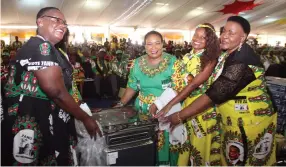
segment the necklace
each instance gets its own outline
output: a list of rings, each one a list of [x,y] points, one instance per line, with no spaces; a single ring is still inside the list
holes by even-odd
[[[180,68],[185,68],[191,60],[193,57],[201,57],[203,53],[205,50],[204,48],[202,51],[201,51],[197,53],[194,53],[194,49],[193,48],[191,52],[186,54],[183,58],[183,63],[181,63],[182,67]]]
[[[153,67],[153,68],[148,65],[147,59],[147,55],[144,56],[139,59],[139,67],[141,71],[145,74],[150,77],[154,77],[155,75],[160,73],[166,70],[168,66],[170,58],[169,55],[162,55],[163,59],[158,65],[157,67]]]
[[[215,68],[211,79],[213,82],[221,75],[224,65],[225,60],[228,56],[228,54],[229,53],[225,52],[219,57],[218,62]]]

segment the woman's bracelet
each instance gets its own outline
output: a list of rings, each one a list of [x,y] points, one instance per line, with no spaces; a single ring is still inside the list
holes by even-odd
[[[119,100],[117,104],[119,107],[123,107],[125,105],[120,101]]]
[[[177,112],[177,117],[180,123],[182,123],[183,122],[180,116],[180,112]]]

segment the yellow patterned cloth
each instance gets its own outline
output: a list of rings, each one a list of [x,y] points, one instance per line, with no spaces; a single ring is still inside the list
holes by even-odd
[[[267,92],[264,77],[264,70],[265,69],[253,66],[249,66],[254,72],[256,79],[240,91],[237,95],[235,100],[230,100],[218,106],[218,111],[221,115],[222,119],[222,155],[222,165],[227,166],[233,165],[240,166],[247,157],[245,166],[270,166],[276,164],[276,155],[275,136],[277,121],[277,115],[272,106],[271,100]],[[242,136],[245,134],[246,138]]]
[[[179,166],[199,166],[220,165],[220,139],[219,132],[220,128],[217,119],[217,113],[214,107],[213,107],[208,110],[203,112],[195,117],[189,118],[185,124],[188,134],[187,141],[183,144],[172,146],[173,150],[180,152],[178,163]],[[187,72],[185,79],[185,81],[190,83],[192,78],[199,74],[201,70],[200,65],[201,65],[200,56],[202,55],[202,51],[201,53],[195,54],[194,53],[188,54],[183,57],[183,64]],[[185,100],[183,104],[183,109],[189,105],[204,93],[208,89],[210,82],[212,81],[208,80],[191,93],[189,97]]]
[[[150,94],[146,96],[142,95],[142,94],[140,91],[138,97],[141,102],[142,100],[142,102],[150,105],[151,104],[155,101],[156,98],[157,97],[152,94]]]

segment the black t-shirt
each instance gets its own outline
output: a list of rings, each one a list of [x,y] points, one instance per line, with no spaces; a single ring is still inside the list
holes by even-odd
[[[38,37],[32,37],[18,52],[16,58],[16,66],[24,68],[25,71],[35,71],[47,68],[47,67],[56,66],[60,66],[62,69],[65,84],[68,90],[69,88],[70,90],[72,83],[72,66],[64,56],[64,55],[60,54],[58,50],[49,42],[42,39]],[[17,82],[17,79],[15,83],[19,83],[21,81]]]

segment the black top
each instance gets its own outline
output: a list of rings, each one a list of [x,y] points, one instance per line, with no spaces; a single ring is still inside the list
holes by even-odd
[[[65,85],[68,90],[71,89],[72,83],[72,70],[73,70],[71,65],[65,57],[49,42],[37,37],[32,37],[18,52],[16,58],[16,63],[17,67],[19,65],[27,71],[32,71],[37,70],[44,69],[51,66],[60,66],[62,69]],[[19,83],[16,79],[16,84]]]
[[[70,90],[72,83],[72,67],[66,58],[58,52],[52,44],[37,37],[32,37],[19,51],[16,56],[16,61],[11,63],[10,69],[7,82],[5,86],[5,107],[3,113],[3,119],[1,123],[2,136],[1,137],[1,152],[6,153],[1,155],[1,159],[5,159],[5,161],[1,161],[1,165],[9,166],[16,165],[41,166],[52,166],[56,165],[63,166],[73,166],[73,157],[71,151],[71,147],[75,147],[77,138],[75,128],[73,116],[66,112],[53,102],[41,88],[37,79],[34,75],[34,71],[44,69],[53,66],[57,66],[61,67],[64,78],[66,89]]]
[[[253,70],[248,66],[251,65],[261,67],[263,67],[262,63],[261,63],[259,58],[254,52],[252,48],[248,44],[244,44],[239,52],[238,50],[233,52],[227,57],[225,61],[223,70],[221,74],[218,78],[210,87],[206,92],[206,95],[216,104],[221,104],[229,100],[234,98],[238,93],[250,83],[256,79]]]

